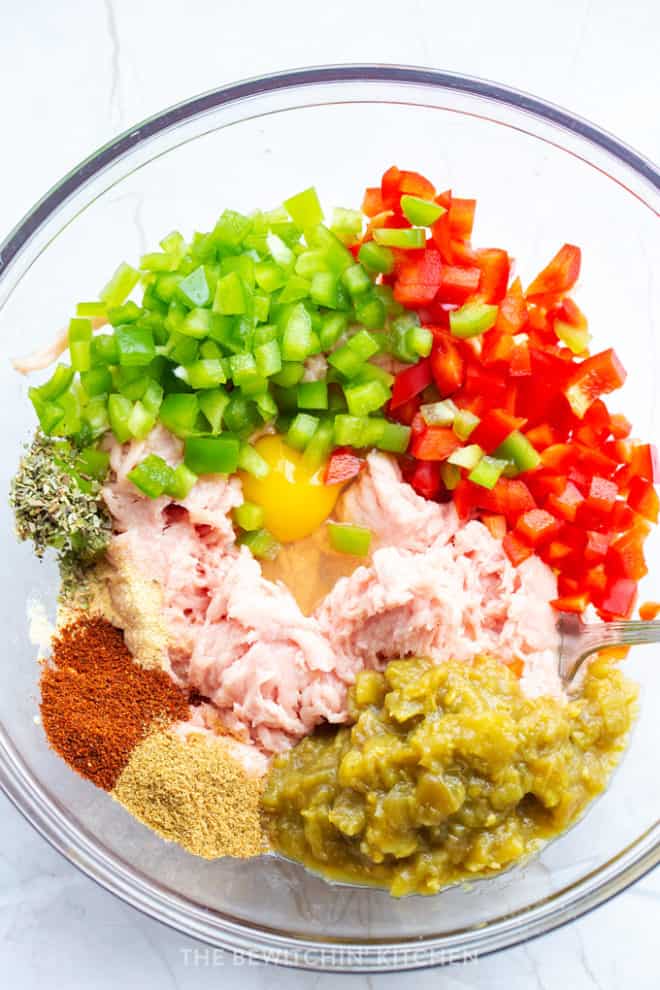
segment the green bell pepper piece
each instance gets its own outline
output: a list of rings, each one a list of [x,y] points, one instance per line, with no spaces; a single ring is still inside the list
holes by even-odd
[[[243,437],[250,435],[260,422],[260,417],[254,402],[236,390],[230,395],[230,400],[224,412],[224,423],[227,429]]]
[[[298,407],[302,409],[324,410],[328,408],[328,385],[326,380],[318,380],[320,381],[300,382],[297,387],[298,399]]]
[[[173,471],[171,480],[165,488],[164,493],[178,501],[184,500],[193,488],[197,480],[197,475],[190,470],[184,463],[180,463]]]
[[[247,294],[249,290],[239,275],[235,271],[229,273],[218,280],[213,305],[213,312],[223,315],[238,315],[246,313],[248,306]]]
[[[513,462],[518,472],[532,470],[538,466],[542,458],[527,438],[519,431],[514,431],[505,439],[493,453],[495,458]]]
[[[267,247],[273,261],[287,272],[294,267],[296,257],[288,245],[275,233],[269,232],[266,237],[266,241]]]
[[[155,454],[150,454],[127,473],[127,478],[142,492],[150,498],[155,499],[162,495],[168,486],[172,484],[174,470],[159,456]]]
[[[106,303],[99,301],[90,301],[88,302],[79,302],[76,307],[76,316],[80,317],[97,318],[105,318],[107,314],[107,307]]]
[[[130,300],[119,306],[109,309],[107,314],[108,322],[115,327],[121,324],[136,322],[143,314],[143,309],[134,302]]]
[[[440,467],[440,472],[442,481],[445,487],[448,491],[452,491],[456,489],[461,479],[461,471],[458,465],[443,462]]]
[[[312,301],[319,305],[330,309],[334,309],[338,308],[339,302],[339,285],[337,275],[331,272],[323,271],[325,272],[316,272],[311,279],[309,294]]]
[[[224,412],[230,400],[229,396],[225,390],[221,388],[217,388],[201,392],[197,397],[200,409],[208,421],[211,428],[212,433],[217,434],[221,432]]]
[[[376,443],[377,448],[388,452],[401,454],[405,452],[408,448],[411,432],[411,428],[400,424],[384,421],[382,435]]]
[[[452,335],[461,339],[465,339],[482,334],[493,326],[497,320],[498,306],[479,302],[468,302],[458,309],[449,313],[450,330]]]
[[[284,207],[291,218],[300,229],[305,229],[323,222],[323,213],[315,187],[310,187],[284,201]]]
[[[346,343],[331,353],[328,357],[328,363],[347,379],[352,379],[360,372],[365,363],[364,359],[353,349]]]
[[[452,426],[459,411],[454,402],[450,399],[440,401],[421,405],[419,410],[424,421],[428,425],[434,425],[446,427]]]
[[[224,363],[221,359],[200,359],[184,367],[185,368],[186,378],[191,387],[196,390],[213,389],[219,385],[225,383],[227,379]]]
[[[116,270],[109,281],[104,287],[99,295],[100,300],[109,308],[117,306],[123,303],[138,283],[140,276],[139,272],[126,263],[121,263]]]
[[[256,347],[254,354],[256,369],[257,374],[264,378],[268,378],[279,373],[282,369],[282,361],[280,347],[277,340],[273,339]]]
[[[372,539],[372,532],[366,528],[354,525],[329,522],[328,526],[329,540],[332,547],[339,552],[356,556],[366,556],[369,552]]]
[[[458,467],[462,467],[469,471],[473,470],[482,458],[484,456],[484,452],[480,446],[476,444],[466,446],[462,447],[455,451],[447,458],[447,462]]]
[[[413,326],[407,331],[406,338],[406,344],[413,353],[420,357],[426,357],[431,353],[433,342],[433,335],[431,331],[424,327],[418,326]]]
[[[108,453],[93,446],[88,446],[82,450],[76,459],[75,464],[76,470],[84,477],[98,481],[103,481],[106,476],[108,471],[110,458]]]
[[[470,472],[467,478],[472,482],[488,489],[492,489],[498,481],[508,462],[485,454]]]
[[[363,219],[360,211],[338,207],[333,209],[331,231],[344,243],[350,244],[359,238],[362,231]]]
[[[134,402],[128,421],[128,427],[133,437],[138,440],[144,440],[155,426],[156,416],[147,410],[140,399]]]
[[[74,318],[70,320],[68,332],[68,341],[72,368],[76,371],[83,372],[88,371],[91,366],[91,351],[92,329],[91,321],[86,318]]]
[[[356,416],[365,416],[382,408],[390,400],[390,390],[377,380],[373,380],[362,383],[353,383],[344,386],[344,393],[350,414]]]
[[[102,334],[93,336],[91,343],[91,360],[92,366],[103,365],[117,365],[119,360],[117,341],[114,335]]]
[[[381,329],[385,326],[387,315],[385,306],[381,300],[371,293],[358,299],[355,304],[355,315],[356,321],[368,329]]]
[[[184,460],[187,467],[197,475],[214,474],[232,474],[237,470],[241,445],[238,437],[228,433],[215,437],[188,437],[185,442],[185,453]]]
[[[183,439],[187,438],[195,430],[199,409],[198,397],[194,394],[188,393],[172,393],[165,396],[160,409],[160,419],[164,426],[177,436]]]
[[[43,400],[49,401],[55,399],[70,388],[74,377],[74,370],[69,366],[58,363],[51,378],[38,387],[31,389],[34,392]]]
[[[279,544],[268,530],[262,528],[254,532],[245,533],[241,535],[238,542],[242,545],[246,545],[255,558],[272,560],[276,558],[281,548]]]
[[[153,333],[149,330],[128,324],[117,327],[115,333],[118,351],[119,364],[123,366],[132,367],[148,365],[156,355]]]
[[[255,276],[257,285],[265,292],[270,293],[274,292],[285,284],[286,280],[286,275],[282,269],[275,261],[261,261],[255,265]]]
[[[333,423],[328,419],[320,422],[311,438],[305,448],[303,458],[308,468],[312,471],[316,472],[327,459],[332,449],[334,440],[334,430]]]
[[[81,373],[81,382],[86,393],[91,397],[107,394],[112,390],[112,376],[110,370],[106,367],[100,366]]]
[[[270,467],[267,461],[259,454],[255,448],[248,443],[243,443],[240,448],[238,459],[238,467],[258,479],[262,479],[270,473]]]
[[[347,317],[341,313],[328,313],[323,316],[319,336],[321,346],[324,352],[331,349],[346,331],[348,323]]]
[[[377,244],[390,247],[396,247],[404,249],[419,249],[424,248],[426,241],[426,234],[424,230],[420,228],[379,228],[374,231],[374,239]]]
[[[371,334],[365,330],[361,330],[351,337],[347,343],[347,347],[358,355],[364,363],[365,362],[380,351],[380,346],[378,340]]]
[[[289,446],[300,451],[304,450],[312,438],[319,424],[319,418],[305,413],[298,413],[292,422],[286,436],[286,441]]]
[[[394,270],[394,253],[386,247],[379,244],[373,241],[368,241],[361,245],[358,254],[358,261],[368,270],[376,273],[389,274]]]
[[[342,283],[348,291],[351,297],[355,298],[362,295],[370,289],[372,284],[368,274],[361,264],[353,264],[344,270],[341,277]]]
[[[298,362],[303,361],[318,349],[319,345],[318,338],[312,329],[312,320],[310,314],[302,303],[298,303],[292,308],[285,325],[281,346],[283,360]]]
[[[263,507],[251,502],[247,501],[235,508],[232,513],[232,517],[235,525],[246,532],[252,532],[263,528],[265,514]]]
[[[282,289],[278,301],[283,304],[297,302],[308,297],[310,293],[311,283],[306,279],[294,274],[290,276],[285,285]]]
[[[211,235],[214,242],[221,247],[238,248],[252,230],[252,221],[247,217],[235,211],[225,210],[219,219]]]
[[[132,435],[129,425],[130,416],[133,408],[133,403],[124,396],[117,394],[111,394],[108,399],[107,409],[110,426],[118,442],[124,443],[131,439]]]
[[[458,409],[454,415],[453,429],[457,437],[463,441],[467,440],[476,427],[479,426],[480,418],[470,411],[462,409]]]
[[[386,421],[381,418],[372,418],[365,416],[359,416],[343,414],[338,414],[334,419],[335,443],[340,446],[351,446],[357,448],[362,448],[376,445],[382,438]]]
[[[400,204],[403,214],[409,222],[415,226],[424,227],[429,227],[442,215],[446,212],[446,208],[434,202],[414,196],[405,194],[401,196]]]

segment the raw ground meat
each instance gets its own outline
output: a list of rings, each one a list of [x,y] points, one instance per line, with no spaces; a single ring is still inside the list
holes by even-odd
[[[498,543],[478,521],[460,527],[453,508],[422,500],[402,479],[396,462],[385,454],[370,453],[366,470],[341,500],[340,516],[374,529],[378,545],[370,560],[348,577],[341,578],[313,615],[306,617],[285,585],[266,580],[247,549],[237,546],[229,514],[243,499],[239,480],[219,477],[200,480],[183,502],[144,498],[126,479],[126,473],[149,452],[157,453],[174,466],[182,459],[182,444],[158,426],[145,442],[126,445],[110,444],[112,479],[103,490],[117,529],[108,554],[131,558],[137,571],[151,575],[162,588],[164,617],[169,633],[168,659],[175,678],[205,699],[190,724],[229,732],[243,744],[252,744],[267,757],[288,747],[323,721],[339,722],[345,719],[347,689],[363,667],[382,667],[390,658],[422,654],[440,662],[452,656],[467,660],[479,651],[523,660],[522,686],[528,694],[561,694],[555,653],[557,642],[554,613],[548,603],[556,594],[555,580],[548,568],[534,557],[515,569]]]

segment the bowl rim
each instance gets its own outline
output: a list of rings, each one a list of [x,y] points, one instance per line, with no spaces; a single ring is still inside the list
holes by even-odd
[[[522,910],[499,920],[489,927],[464,931],[454,948],[447,948],[447,936],[357,941],[299,938],[215,914],[216,922],[211,925],[210,912],[181,896],[155,889],[113,855],[108,856],[94,844],[93,838],[71,824],[34,781],[0,725],[0,787],[17,809],[52,846],[82,872],[134,908],[184,934],[236,953],[297,968],[343,972],[388,972],[422,968],[484,956],[547,933],[595,909],[648,873],[660,862],[658,822],[632,844],[642,846],[632,858],[630,845],[596,871],[603,878],[596,888],[588,886],[589,875],[550,896],[559,900],[548,912],[540,900],[532,910]],[[554,104],[511,87],[479,78],[424,67],[363,63],[299,68],[236,81],[187,99],[149,117],[110,140],[65,174],[21,219],[0,245],[0,282],[43,225],[87,183],[134,148],[188,120],[228,104],[274,92],[329,83],[408,83],[485,98],[556,126],[587,141],[631,170],[645,191],[642,195],[614,176],[609,176],[657,214],[645,194],[660,190],[660,171],[650,160],[602,128]],[[334,950],[344,955],[328,964]],[[403,953],[388,962],[387,952]],[[182,908],[191,918],[183,924]],[[627,860],[621,868],[616,865],[623,855]]]

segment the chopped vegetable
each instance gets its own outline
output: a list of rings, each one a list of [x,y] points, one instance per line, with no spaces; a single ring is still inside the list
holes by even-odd
[[[372,534],[369,529],[354,525],[329,522],[328,528],[330,543],[333,548],[339,552],[356,556],[367,556],[371,545]]]

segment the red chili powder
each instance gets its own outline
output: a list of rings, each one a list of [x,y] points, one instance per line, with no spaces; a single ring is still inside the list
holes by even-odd
[[[76,772],[109,792],[127,763],[134,748],[155,726],[161,727],[189,717],[187,697],[164,672],[144,669],[134,662],[120,631],[104,620],[84,617],[63,628],[53,640],[52,663],[44,663],[40,684],[42,721],[50,745]]]

